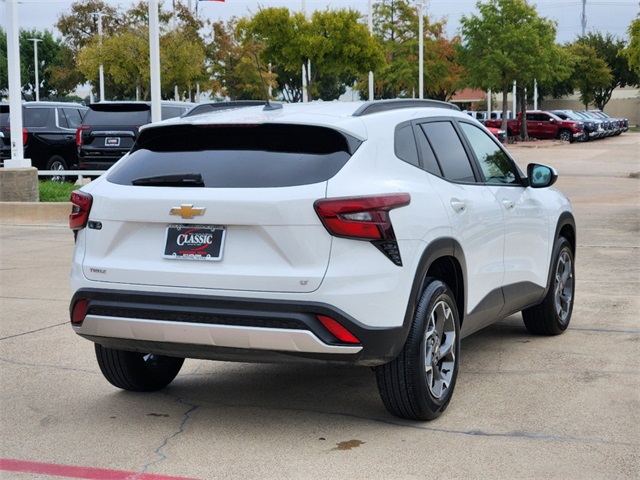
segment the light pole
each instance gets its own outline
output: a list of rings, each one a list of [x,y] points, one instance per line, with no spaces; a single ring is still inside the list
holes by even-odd
[[[424,99],[424,47],[423,6],[423,0],[418,0],[419,30],[419,94],[419,99]]]
[[[35,38],[31,38],[27,40],[34,42],[34,56],[35,78],[35,100],[39,102],[39,74],[38,53],[38,48],[37,46],[38,42],[42,42],[44,40]]]
[[[372,0],[368,0],[368,27],[370,35],[373,36],[373,21],[372,4]],[[372,101],[374,98],[374,76],[372,71],[369,72],[368,81],[369,101]]]
[[[98,25],[99,47],[100,56],[99,75],[100,102],[105,102],[104,87],[104,73],[102,61],[102,53],[101,49],[102,45],[102,19],[106,14],[103,12],[94,12],[93,15],[97,16],[98,20]]]

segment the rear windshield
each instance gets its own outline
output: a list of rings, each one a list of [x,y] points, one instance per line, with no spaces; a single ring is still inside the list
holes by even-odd
[[[149,123],[149,113],[145,111],[129,112],[106,112],[90,110],[85,118],[83,124],[91,126],[97,125],[120,126],[139,126]]]
[[[343,167],[360,144],[359,140],[329,128],[298,125],[265,124],[250,126],[196,126],[188,125],[160,127],[143,131],[129,155],[121,160],[120,166],[107,176],[110,182],[123,185],[141,184],[140,179],[158,178],[160,182],[151,182],[149,186],[162,186],[162,178],[193,174],[201,176],[202,180],[198,185],[180,185],[185,186],[202,186],[212,188],[237,188],[280,187],[311,184],[325,181],[332,177]]]

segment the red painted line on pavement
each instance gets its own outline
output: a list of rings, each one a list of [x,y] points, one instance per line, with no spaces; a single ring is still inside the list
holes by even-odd
[[[100,468],[64,465],[27,461],[8,459],[0,459],[0,471],[7,471],[23,473],[41,474],[45,475],[67,477],[78,479],[93,480],[197,480],[197,479],[145,473],[140,473],[106,469]]]

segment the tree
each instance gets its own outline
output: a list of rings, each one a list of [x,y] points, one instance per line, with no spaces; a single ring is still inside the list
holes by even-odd
[[[625,45],[624,41],[608,33],[604,36],[598,32],[592,32],[579,38],[576,43],[591,47],[595,50],[597,57],[603,60],[607,65],[611,71],[611,76],[607,85],[602,85],[595,87],[593,92],[594,96],[593,102],[599,110],[603,110],[611,98],[612,93],[616,88],[640,83],[640,76],[629,67],[628,57],[619,54],[624,49]]]
[[[632,21],[628,29],[628,33],[630,38],[630,42],[627,48],[623,50],[622,54],[626,56],[630,69],[634,72],[637,77],[640,77],[640,14],[636,19]]]
[[[521,89],[532,85],[535,80],[543,82],[569,75],[570,71],[562,65],[563,54],[559,47],[555,45],[555,22],[539,17],[534,7],[525,0],[491,0],[476,3],[480,15],[463,16],[461,20],[461,28],[463,36],[462,60],[467,69],[467,75],[471,86],[484,89],[492,88],[503,92],[503,127],[506,131],[507,109],[507,95],[515,81]],[[520,111],[526,111],[526,98],[521,94]],[[521,133],[526,138],[526,122],[523,114]]]
[[[122,99],[135,98],[149,99],[150,86],[148,11],[146,4],[140,3],[135,5],[122,16],[126,21],[120,21],[118,29],[110,36],[103,36],[102,41],[97,34],[90,38],[83,38],[77,57],[79,70],[88,78],[97,79],[99,67],[102,63],[105,74],[105,89],[110,93],[109,97]],[[187,91],[190,98],[191,86],[206,79],[204,44],[197,31],[204,24],[195,18],[185,7],[178,5],[174,13],[162,12],[159,17],[161,30],[160,42],[161,72],[161,93],[166,98],[173,98],[174,86],[180,86],[183,92]]]
[[[406,0],[383,0],[373,5],[373,16],[374,34],[383,49],[386,67],[374,76],[374,96],[378,98],[395,98],[412,96],[418,85],[418,18],[415,10]],[[365,80],[361,79],[359,88],[364,95],[368,97],[368,89],[365,85]]]
[[[611,70],[608,66],[605,61],[598,57],[594,48],[579,42],[570,46],[568,50],[572,57],[572,64],[573,72],[571,76],[571,81],[574,87],[580,90],[580,99],[586,109],[588,109],[588,105],[595,101],[596,93],[609,86],[612,78]]]
[[[8,95],[8,70],[7,47],[7,37],[6,33],[2,27],[0,27],[0,95]]]
[[[370,35],[365,25],[359,23],[360,14],[354,10],[315,11],[310,20],[300,13],[291,14],[287,8],[268,8],[259,11],[253,18],[239,21],[239,30],[244,43],[251,42],[264,47],[260,55],[264,64],[271,64],[278,77],[279,90],[285,98],[292,101],[300,101],[302,92],[302,66],[306,69],[309,61],[311,62],[311,73],[307,69],[308,83],[308,91],[311,98],[329,94],[335,99],[335,95],[346,90],[346,85],[352,84],[355,76],[382,67],[384,60],[380,47]],[[328,85],[318,85],[327,81]]]
[[[56,89],[52,87],[50,82],[51,74],[50,67],[60,64],[60,59],[61,41],[53,38],[52,33],[47,30],[41,32],[35,30],[21,30],[19,36],[21,64],[21,71],[22,91],[31,91],[33,100],[35,100],[35,55],[34,42],[29,40],[33,38],[41,40],[38,44],[38,64],[39,96],[43,99],[57,95]]]

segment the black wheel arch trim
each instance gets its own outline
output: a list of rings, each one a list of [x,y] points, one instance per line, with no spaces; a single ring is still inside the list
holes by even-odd
[[[566,211],[561,213],[558,220],[553,239],[554,242],[550,259],[546,287],[543,291],[539,299],[539,303],[545,298],[551,286],[554,264],[556,242],[559,237],[562,236],[567,239],[571,247],[575,262],[577,242],[577,235],[575,218],[571,212]]]

